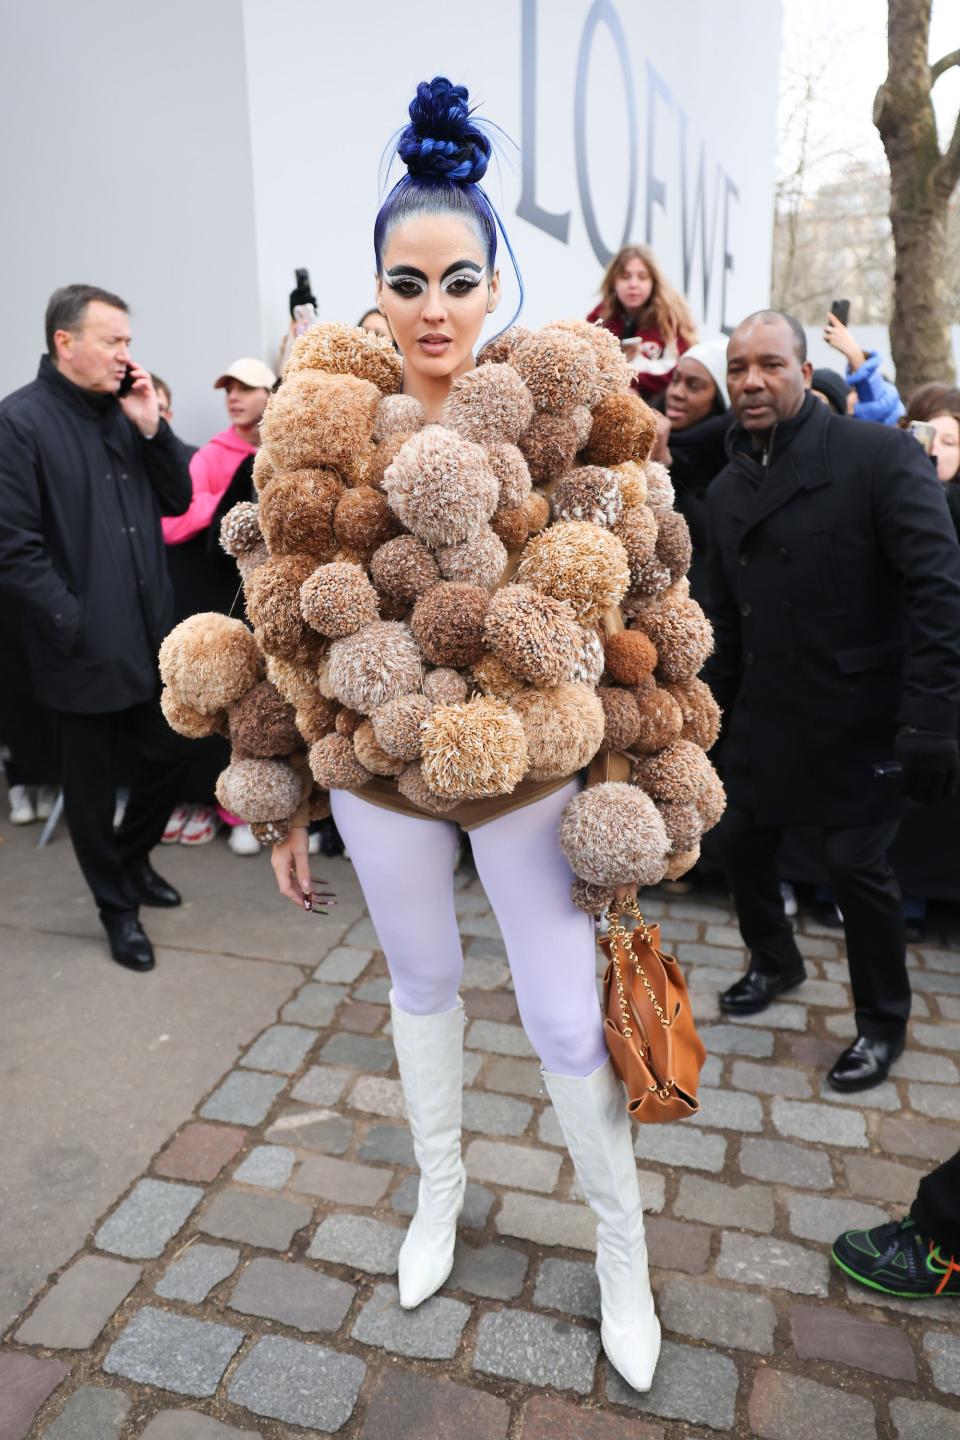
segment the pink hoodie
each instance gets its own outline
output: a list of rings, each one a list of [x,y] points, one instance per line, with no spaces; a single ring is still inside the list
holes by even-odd
[[[219,503],[243,458],[256,454],[256,448],[244,441],[232,427],[215,436],[192,456],[189,466],[193,495],[189,508],[181,515],[161,518],[164,541],[170,545],[184,543],[208,527]]]

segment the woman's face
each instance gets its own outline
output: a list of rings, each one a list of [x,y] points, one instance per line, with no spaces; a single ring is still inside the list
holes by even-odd
[[[269,390],[259,387],[251,387],[233,378],[229,378],[225,387],[227,411],[232,424],[240,428],[249,428],[260,423],[269,396]]]
[[[705,419],[712,411],[717,392],[716,384],[706,367],[695,359],[681,358],[667,387],[665,411],[673,430],[683,430]]]
[[[952,414],[933,417],[929,423],[935,428],[937,434],[930,453],[936,462],[938,478],[944,483],[956,480],[960,471],[960,423]]]
[[[396,225],[389,233],[382,257],[383,272],[377,281],[377,298],[406,366],[427,380],[454,379],[474,366],[473,352],[487,314],[495,309],[500,297],[499,272],[488,278],[484,244],[471,226],[455,214],[421,214]]]
[[[653,290],[653,279],[645,263],[639,257],[628,261],[618,274],[615,283],[615,292],[618,300],[625,310],[632,312],[639,310],[649,301]]]

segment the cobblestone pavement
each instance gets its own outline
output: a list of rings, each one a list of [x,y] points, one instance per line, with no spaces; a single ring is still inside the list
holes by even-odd
[[[109,1440],[227,1440],[240,1435],[271,1440],[334,1431],[351,1440],[661,1440],[716,1435],[787,1440],[957,1439],[960,1435],[960,1302],[897,1303],[849,1285],[828,1261],[829,1242],[842,1227],[874,1223],[908,1206],[921,1173],[956,1148],[960,1115],[960,948],[919,946],[910,957],[917,1000],[909,1047],[890,1082],[852,1103],[823,1090],[824,1071],[853,1031],[846,969],[835,934],[804,923],[800,939],[811,979],[753,1022],[721,1023],[715,998],[744,962],[730,907],[720,900],[649,898],[645,906],[686,968],[708,1056],[698,1120],[635,1132],[664,1347],[652,1392],[640,1397],[612,1373],[600,1353],[593,1228],[518,1018],[499,933],[478,883],[458,876],[458,905],[466,947],[465,1157],[470,1178],[454,1273],[441,1294],[411,1314],[397,1308],[396,1256],[415,1197],[413,1159],[390,1037],[386,969],[369,919],[360,919],[301,981],[277,1015],[64,1267],[1,1338],[0,1440]]]

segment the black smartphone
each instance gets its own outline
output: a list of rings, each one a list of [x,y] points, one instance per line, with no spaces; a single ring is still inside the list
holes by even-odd
[[[128,363],[116,394],[118,399],[122,399],[129,395],[133,388],[135,382],[134,378],[133,367]]]
[[[298,306],[312,304],[316,311],[317,302],[311,288],[308,269],[299,266],[295,271],[296,288],[290,293],[289,300],[291,318],[294,318],[294,309]]]
[[[849,322],[850,303],[849,299],[834,299],[831,304],[830,311],[842,325],[847,326]]]

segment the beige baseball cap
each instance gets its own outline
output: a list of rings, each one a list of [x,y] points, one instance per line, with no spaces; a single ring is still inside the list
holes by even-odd
[[[216,380],[213,388],[225,388],[229,379],[235,379],[247,386],[271,390],[277,381],[277,376],[265,363],[257,359],[248,357],[238,359]]]

